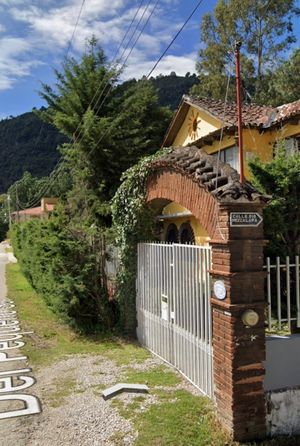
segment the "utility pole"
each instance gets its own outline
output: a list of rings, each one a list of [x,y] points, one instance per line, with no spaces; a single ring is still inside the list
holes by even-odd
[[[16,184],[16,200],[17,216],[17,221],[19,224],[19,204],[18,193],[17,182]]]
[[[242,109],[241,86],[240,63],[240,54],[241,42],[236,42],[235,45],[236,67],[236,89],[237,105],[238,127],[238,136],[239,156],[240,178],[240,182],[243,183],[244,181],[244,164],[243,147],[242,124]]]
[[[10,194],[7,195],[8,211],[9,225],[9,229],[11,229],[11,215],[10,200],[11,202]]]

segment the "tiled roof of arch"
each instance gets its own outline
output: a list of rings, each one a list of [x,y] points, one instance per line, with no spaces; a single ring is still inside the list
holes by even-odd
[[[209,155],[202,149],[193,146],[191,147],[179,147],[163,155],[150,164],[152,170],[167,169],[179,172],[186,176],[190,177],[202,187],[212,194],[218,201],[225,202],[249,202],[264,203],[268,201],[268,197],[262,195],[248,182],[241,184],[239,180],[239,173],[228,164],[218,160],[215,156]]]

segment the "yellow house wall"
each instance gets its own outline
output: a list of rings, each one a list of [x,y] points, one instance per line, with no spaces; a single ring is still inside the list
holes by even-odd
[[[196,108],[191,106],[183,123],[173,142],[173,146],[185,146],[206,135],[212,132],[221,127],[221,123],[216,119],[212,117],[204,112],[199,110]],[[198,124],[197,134],[191,132],[191,128],[193,120],[197,116]]]
[[[248,162],[252,159],[257,156],[263,161],[271,161],[273,154],[273,150],[274,144],[282,139],[295,136],[300,134],[300,120],[297,125],[288,123],[284,125],[279,129],[259,131],[257,129],[245,128],[243,132],[244,158],[244,170],[246,178],[251,179],[251,175],[248,166]],[[189,110],[185,119],[173,142],[173,146],[185,146],[221,127],[221,122],[203,111],[197,109],[196,107],[190,106]],[[210,154],[216,153],[218,151],[238,144],[236,136],[224,136],[220,146],[218,139],[211,145],[207,145],[203,146],[204,150]],[[191,134],[191,124],[196,115],[199,121],[196,137],[194,133]]]
[[[192,215],[188,216],[166,219],[164,221],[164,231],[163,236],[165,241],[168,226],[172,223],[175,224],[178,230],[183,223],[189,222],[193,230],[195,237],[195,244],[200,245],[207,244],[210,239],[207,232],[196,218]],[[188,209],[175,202],[171,202],[163,209],[162,214],[165,215],[170,215],[179,213],[188,212]]]
[[[299,119],[298,124],[294,125],[288,123],[283,126],[279,129],[277,129],[274,133],[274,141],[284,138],[292,137],[300,134],[300,121]]]
[[[243,130],[244,163],[245,176],[250,180],[251,176],[247,163],[252,159],[258,156],[262,161],[266,162],[271,161],[273,154],[273,148],[275,143],[283,139],[300,134],[300,123],[296,125],[287,124],[280,129],[268,130],[261,132],[255,129],[247,128]],[[221,146],[217,140],[211,145],[206,145],[202,147],[207,153],[212,154],[218,152],[219,148],[221,150],[238,144],[237,139],[233,136],[224,136]]]

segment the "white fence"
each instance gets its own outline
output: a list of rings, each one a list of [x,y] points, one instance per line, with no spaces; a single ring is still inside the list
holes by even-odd
[[[144,243],[138,246],[137,308],[138,325],[137,330],[137,337],[142,344],[174,366],[206,395],[213,397],[212,358],[212,330],[210,296],[210,279],[209,270],[211,266],[211,248],[207,247],[189,245],[154,243]]]
[[[285,262],[280,262],[280,257],[276,257],[276,261],[275,264],[271,264],[270,258],[267,258],[267,265],[264,267],[267,271],[267,300],[268,304],[267,319],[268,329],[271,330],[275,323],[280,331],[285,324],[290,332],[291,330],[293,320],[296,326],[300,328],[300,298],[299,265],[299,256],[295,256],[295,261],[291,262],[289,257],[286,257]]]

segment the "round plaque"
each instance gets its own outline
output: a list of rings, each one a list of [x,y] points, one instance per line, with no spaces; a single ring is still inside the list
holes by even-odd
[[[244,324],[244,325],[252,327],[256,325],[259,321],[259,316],[257,312],[253,310],[249,309],[250,310],[246,310],[242,315],[242,320]]]
[[[226,290],[224,282],[220,280],[217,280],[214,284],[214,293],[217,299],[222,300],[224,300],[226,296]]]

